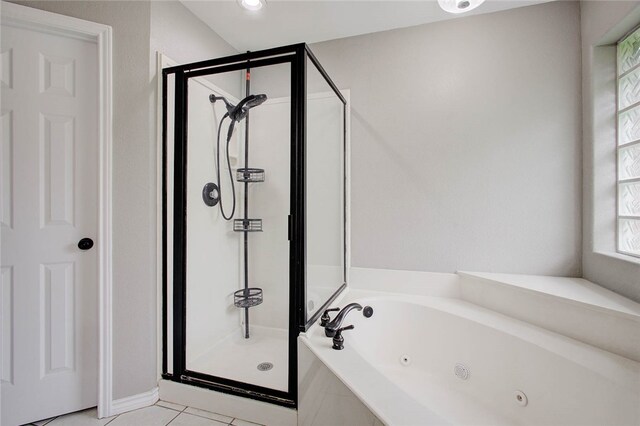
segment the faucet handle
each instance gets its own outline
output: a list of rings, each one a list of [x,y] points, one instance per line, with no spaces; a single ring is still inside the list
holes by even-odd
[[[348,326],[337,329],[333,338],[333,344],[332,348],[336,350],[340,350],[344,349],[344,339],[341,333],[346,330],[351,330],[355,328],[353,324]]]
[[[323,327],[325,327],[331,320],[330,315],[329,317],[329,312],[339,311],[341,309],[338,307],[336,308],[334,308],[326,309],[321,317],[321,321],[320,325]]]

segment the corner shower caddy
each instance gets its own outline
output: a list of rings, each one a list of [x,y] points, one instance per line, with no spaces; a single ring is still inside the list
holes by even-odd
[[[262,232],[262,219],[252,218],[248,218],[248,185],[251,183],[257,183],[264,182],[265,178],[265,171],[262,169],[248,167],[248,143],[249,137],[248,132],[249,122],[249,118],[247,115],[245,125],[246,125],[245,138],[245,167],[237,169],[236,176],[237,181],[244,184],[244,219],[234,219],[233,224],[233,230],[244,234],[243,238],[244,242],[244,288],[234,292],[234,305],[239,308],[243,308],[245,320],[244,327],[244,339],[250,338],[249,325],[249,308],[260,305],[263,301],[263,290],[258,287],[249,287],[248,264],[248,241],[250,232]],[[247,79],[247,93],[249,93],[249,79]]]
[[[315,313],[307,312],[306,172],[307,144],[307,70],[312,68],[317,71],[342,105],[343,147],[346,153],[346,100],[307,45],[302,43],[165,68],[162,73],[163,184],[163,235],[162,342],[163,346],[162,367],[163,379],[271,403],[291,408],[297,408],[297,338],[300,331],[306,331],[346,287],[346,267],[342,271],[342,285],[318,304]],[[290,119],[289,208],[287,238],[289,243],[287,357],[287,391],[269,388],[246,382],[188,369],[186,360],[187,348],[187,197],[188,103],[189,83],[191,78],[256,69],[274,65],[288,67],[290,78]],[[248,217],[248,184],[264,182],[265,170],[249,167],[246,148],[243,167],[236,170],[235,181],[245,184],[243,217],[233,220],[233,231],[243,233],[246,254],[250,232],[262,231],[262,219]],[[255,287],[249,287],[245,263],[245,288],[235,291],[233,305],[246,310],[263,302],[262,289]],[[169,101],[174,109],[173,116],[168,117]],[[342,169],[342,178],[346,189],[346,169]],[[341,254],[346,265],[346,245]],[[346,221],[346,210],[342,210],[343,226]]]
[[[242,289],[234,292],[234,306],[240,308],[244,309],[244,339],[250,338],[249,315],[249,308],[262,304],[263,300],[263,292],[262,288],[249,286],[249,259],[248,255],[249,245],[249,233],[254,232],[262,232],[262,219],[254,218],[249,218],[249,202],[248,191],[250,183],[260,183],[265,181],[265,173],[264,169],[249,167],[249,136],[250,114],[248,111],[245,120],[244,168],[238,168],[236,172],[236,180],[244,185],[243,219],[234,219],[233,224],[233,231],[243,233],[244,285]],[[250,62],[247,62],[245,81],[245,91],[248,98],[251,94],[251,73]]]

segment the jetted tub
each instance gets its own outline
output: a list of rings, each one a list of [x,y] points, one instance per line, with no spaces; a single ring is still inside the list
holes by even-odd
[[[384,423],[391,425],[455,424],[460,425],[640,425],[640,363],[488,310],[459,299],[402,295],[385,295],[361,291],[349,291],[336,307],[353,301],[374,307],[374,315],[366,319],[360,312],[352,311],[342,325],[354,324],[356,329],[343,332],[346,348],[341,351],[331,349],[332,340],[324,336],[324,329],[316,324],[301,339],[322,362]]]

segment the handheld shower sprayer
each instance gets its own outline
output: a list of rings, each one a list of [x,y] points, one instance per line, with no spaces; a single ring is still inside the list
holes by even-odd
[[[229,145],[234,129],[236,123],[242,121],[248,114],[250,109],[260,105],[267,100],[267,94],[262,94],[250,95],[241,100],[237,105],[232,105],[225,97],[209,94],[209,100],[212,104],[221,99],[224,103],[227,111],[220,121],[218,127],[216,149],[216,173],[219,196],[220,200],[219,204],[222,215],[225,220],[230,220],[234,217],[236,203],[235,188],[231,169],[229,153]],[[223,121],[228,117],[231,120],[228,128],[226,146],[226,156],[232,192],[232,210],[229,216],[225,215],[224,209],[222,203],[222,192],[220,182],[220,135]]]
[[[228,116],[234,121],[240,121],[245,118],[249,110],[254,107],[259,106],[267,100],[267,96],[264,94],[250,95],[241,100],[238,104],[234,106],[225,97],[212,94],[209,97],[210,102],[214,103],[218,100],[222,100],[225,104]]]
[[[212,104],[221,99],[225,104],[227,110],[227,114],[231,121],[228,131],[227,138],[230,139],[232,135],[236,122],[242,121],[247,115],[250,109],[260,105],[267,100],[267,96],[264,94],[250,95],[241,100],[236,106],[227,101],[226,97],[210,94],[209,99]]]
[[[264,94],[258,94],[256,95],[250,95],[241,100],[238,104],[230,113],[231,118],[237,121],[240,121],[245,118],[248,112],[251,108],[259,106],[267,100],[267,96]]]

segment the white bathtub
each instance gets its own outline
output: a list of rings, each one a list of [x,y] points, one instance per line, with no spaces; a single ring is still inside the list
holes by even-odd
[[[301,339],[322,362],[383,422],[390,425],[454,424],[459,425],[640,425],[640,367],[639,363],[471,304],[460,299],[401,295],[376,295],[370,292],[352,291],[338,305],[343,306],[352,301],[374,307],[374,316],[367,319],[358,312],[351,312],[343,325],[355,324],[354,330],[344,332],[345,349],[341,351],[331,349],[331,339],[324,336],[324,329],[316,325]]]

